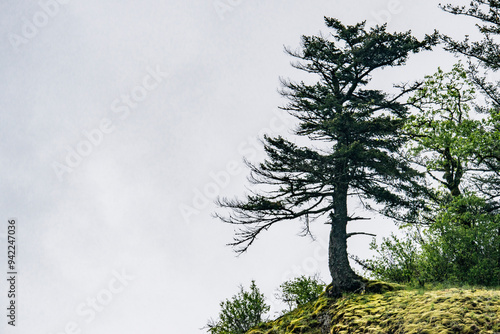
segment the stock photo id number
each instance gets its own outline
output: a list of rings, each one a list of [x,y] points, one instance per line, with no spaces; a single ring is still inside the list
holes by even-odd
[[[13,218],[8,220],[7,227],[7,249],[6,258],[7,266],[6,279],[7,283],[6,287],[7,291],[7,302],[8,304],[6,309],[7,313],[7,324],[10,326],[16,326],[17,314],[18,273],[17,248],[17,219]]]

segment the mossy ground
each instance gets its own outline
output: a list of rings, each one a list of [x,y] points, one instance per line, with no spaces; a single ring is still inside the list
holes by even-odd
[[[340,299],[332,300],[323,295],[316,301],[302,306],[273,321],[261,325],[248,332],[248,334],[269,334],[302,333],[320,334],[327,333],[435,333],[439,334],[450,333],[500,333],[500,290],[451,288],[440,290],[406,289],[395,290],[397,286],[373,282],[368,285],[365,293],[346,295]],[[368,292],[378,289],[378,293]],[[371,284],[372,288],[368,289]]]

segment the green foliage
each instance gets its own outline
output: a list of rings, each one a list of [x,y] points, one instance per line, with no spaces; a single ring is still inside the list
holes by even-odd
[[[325,284],[316,277],[318,276],[310,277],[302,276],[292,279],[281,284],[277,298],[287,304],[290,311],[294,308],[313,301],[317,300],[320,295],[325,289]]]
[[[231,298],[220,303],[221,309],[218,321],[210,320],[207,325],[209,334],[244,334],[251,328],[259,324],[264,320],[263,315],[271,309],[265,302],[265,298],[263,294],[261,294],[254,281],[252,281],[250,287],[250,291],[245,291],[241,285],[240,292]]]
[[[435,223],[428,227],[421,238],[408,234],[406,239],[401,240],[393,235],[390,239],[384,239],[381,245],[372,244],[372,248],[377,252],[377,256],[373,259],[366,261],[366,265],[376,278],[400,283],[409,282],[417,284],[443,282],[487,286],[500,286],[500,220],[498,216],[486,213],[486,202],[474,195],[466,194],[453,198],[449,202],[442,206],[436,217]]]
[[[374,277],[378,279],[400,283],[406,283],[413,282],[417,275],[418,271],[419,247],[413,238],[407,236],[407,240],[400,240],[393,233],[390,238],[384,238],[380,246],[376,244],[375,238],[370,245],[370,248],[376,251],[378,256],[364,262],[365,267],[370,269]]]
[[[427,235],[427,242],[422,245],[422,278],[426,281],[446,281],[465,283],[473,285],[480,285],[491,286],[500,284],[500,221],[497,215],[487,213],[486,201],[472,194],[467,193],[450,201],[437,216],[436,222],[429,228]]]
[[[410,135],[412,150],[415,155],[429,151],[437,154],[428,165],[429,169],[444,168],[446,155],[442,152],[444,148],[449,148],[452,156],[465,158],[468,152],[463,150],[464,146],[468,146],[470,134],[477,126],[479,122],[470,119],[471,104],[475,96],[475,90],[473,85],[467,78],[467,74],[462,65],[458,62],[450,72],[445,73],[440,67],[434,75],[426,76],[423,84],[409,100],[418,110],[415,114],[411,115],[405,126],[406,131]]]
[[[467,80],[467,73],[460,63],[455,65],[451,71],[446,73],[439,69],[435,74],[428,76],[423,84],[408,101],[417,109],[409,118],[405,125],[405,131],[409,139],[408,145],[411,158],[416,164],[426,168],[428,175],[433,179],[438,181],[453,196],[460,195],[460,187],[465,173],[470,169],[470,165],[473,158],[471,138],[476,134],[475,130],[480,126],[480,121],[471,119],[469,114],[475,95],[474,87],[471,82]],[[432,198],[436,203],[437,197]]]

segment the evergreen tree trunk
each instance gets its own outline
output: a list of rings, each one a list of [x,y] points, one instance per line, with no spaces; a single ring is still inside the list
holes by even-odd
[[[360,288],[362,285],[360,278],[352,269],[349,263],[347,249],[347,234],[346,229],[348,220],[347,203],[347,197],[348,185],[341,185],[336,187],[335,195],[333,199],[334,203],[334,213],[330,214],[331,220],[331,227],[329,243],[329,268],[332,279],[332,284],[327,293],[332,297],[339,297],[342,292],[352,292]]]

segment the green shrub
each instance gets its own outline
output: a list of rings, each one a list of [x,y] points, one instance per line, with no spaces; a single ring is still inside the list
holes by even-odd
[[[435,223],[428,230],[428,242],[422,245],[423,253],[422,263],[427,267],[423,272],[427,275],[426,280],[435,280],[439,278],[454,282],[490,286],[500,284],[500,227],[498,215],[487,213],[485,201],[473,195],[458,197],[450,201],[442,212],[437,215]]]
[[[231,300],[228,299],[220,303],[221,309],[218,321],[211,320],[207,323],[208,332],[212,334],[244,334],[251,328],[268,319],[263,319],[263,315],[269,311],[270,307],[265,302],[264,294],[261,294],[254,281],[252,281],[250,287],[250,291],[245,291],[241,285],[240,288],[240,292],[231,298]]]
[[[378,256],[373,259],[364,261],[363,266],[371,271],[373,276],[380,280],[401,283],[409,283],[415,280],[419,275],[418,263],[420,255],[420,248],[414,237],[407,233],[406,240],[400,240],[393,233],[390,238],[384,238],[380,246],[376,245],[375,238],[370,245],[371,249],[376,251]]]
[[[433,223],[426,229],[422,237],[415,237],[415,234],[407,234],[406,240],[401,240],[392,234],[390,239],[385,238],[380,246],[372,242],[372,248],[378,253],[374,259],[364,261],[365,266],[376,278],[401,283],[446,283],[491,286],[500,286],[500,216],[489,213],[486,202],[470,193],[450,199],[442,205],[439,211],[435,214]]]
[[[292,279],[281,284],[276,298],[287,304],[290,310],[309,302],[317,300],[320,295],[325,289],[325,284],[319,280],[317,276],[309,277],[304,275]]]

